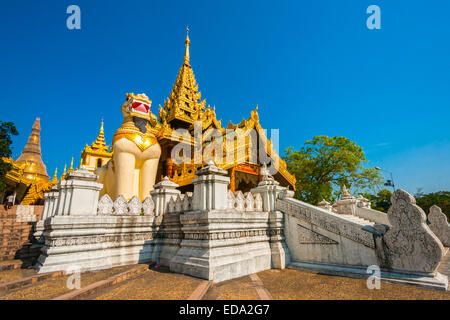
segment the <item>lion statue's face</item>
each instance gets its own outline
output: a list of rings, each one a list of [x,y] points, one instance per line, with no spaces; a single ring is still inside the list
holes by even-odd
[[[126,100],[121,108],[122,113],[125,119],[130,120],[136,118],[143,119],[149,121],[151,120],[151,115],[150,110],[152,101],[144,94],[133,95],[133,93],[129,93]]]

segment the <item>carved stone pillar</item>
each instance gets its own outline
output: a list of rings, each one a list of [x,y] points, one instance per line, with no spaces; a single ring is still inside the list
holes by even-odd
[[[155,205],[155,216],[158,216],[168,212],[168,205],[171,198],[175,199],[180,193],[180,191],[176,189],[179,185],[169,180],[167,176],[162,179],[162,181],[154,185],[154,190],[150,191],[153,200]]]
[[[227,208],[227,188],[230,181],[230,178],[226,176],[228,172],[217,167],[211,162],[207,166],[194,173],[198,176],[192,180],[194,186],[193,203],[193,210],[222,210]]]
[[[61,181],[59,185],[59,196],[58,203],[55,215],[96,215],[99,195],[99,192],[102,188],[102,184],[96,182],[98,176],[87,170],[85,166],[82,166],[79,170],[69,173],[65,180]]]
[[[262,169],[263,178],[256,188],[250,189],[253,194],[260,193],[263,201],[263,211],[267,211],[269,214],[269,226],[268,233],[270,237],[271,257],[271,268],[284,269],[290,260],[289,250],[284,240],[283,227],[283,214],[279,211],[276,210],[276,201],[279,195],[290,197],[294,194],[284,187],[280,187],[278,182],[274,180],[273,176],[268,175],[265,165]]]

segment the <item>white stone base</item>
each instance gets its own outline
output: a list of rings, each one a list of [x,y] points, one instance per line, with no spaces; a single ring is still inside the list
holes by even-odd
[[[154,217],[146,216],[57,216],[45,221],[45,230],[43,234],[45,238],[45,243],[41,250],[41,254],[35,266],[39,273],[58,271],[65,271],[71,268],[79,268],[81,272],[104,269],[125,265],[151,262],[154,257],[156,239],[153,238],[156,234],[154,226]]]
[[[210,211],[200,211],[186,212],[180,216],[184,238],[180,244],[180,248],[170,263],[170,271],[181,273],[217,282],[223,281],[270,269],[271,265],[271,251],[267,229],[268,225],[268,212],[238,212],[234,210],[214,210]]]
[[[448,290],[448,277],[437,272],[433,275],[404,273],[387,271],[388,270],[381,270],[381,281],[392,283],[414,285],[426,288],[436,289],[445,291]],[[288,268],[293,269],[324,274],[349,277],[354,278],[368,278],[367,267],[335,265],[331,265],[303,262],[291,262]]]
[[[170,270],[173,272],[181,273],[217,282],[223,281],[267,270],[271,268],[271,252],[269,244],[266,240],[265,242],[252,243],[237,245],[230,244],[230,246],[207,249],[195,248],[181,248],[172,260],[170,264]]]
[[[66,271],[75,268],[79,269],[81,272],[108,269],[113,267],[136,264],[147,263],[151,262],[153,250],[154,248],[152,244],[144,245],[144,242],[139,244],[129,245],[124,247],[86,251],[68,253],[66,254],[55,255],[51,254],[48,256],[41,254],[35,267],[39,273],[44,273],[58,271]]]

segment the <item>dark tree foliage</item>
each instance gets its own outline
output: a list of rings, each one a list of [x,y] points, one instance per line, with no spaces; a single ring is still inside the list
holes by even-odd
[[[372,194],[363,194],[364,197],[368,199],[371,203],[371,208],[378,211],[387,212],[389,208],[391,205],[391,199],[392,193],[390,190],[386,189],[381,189],[376,195]]]
[[[2,157],[10,157],[12,153],[10,146],[12,142],[11,135],[17,135],[19,134],[17,130],[12,122],[4,122],[0,121],[0,192],[4,191],[6,187],[5,180],[5,176],[8,171],[11,170],[11,165],[3,161]]]
[[[316,136],[311,140],[305,142],[303,147],[299,151],[295,151],[292,147],[287,148],[283,157],[287,164],[287,168],[296,178],[296,198],[315,205],[323,199],[330,201],[335,201],[338,197],[340,193],[340,189],[343,184],[350,188],[356,194],[363,191],[374,191],[379,188],[383,180],[382,176],[377,170],[370,168],[366,168],[362,165],[367,161],[364,155],[362,148],[349,139],[339,136],[332,137],[322,136]]]
[[[424,194],[420,192],[416,195],[416,204],[420,206],[424,210],[427,215],[429,214],[429,209],[432,205],[436,205],[441,208],[443,213],[445,213],[450,220],[450,191],[439,191],[432,193]]]
[[[417,205],[422,208],[427,215],[429,214],[429,210],[432,205],[436,205],[440,207],[450,220],[450,191],[440,191],[438,192],[425,194],[420,189],[415,195]],[[364,197],[368,199],[371,203],[372,209],[384,212],[387,212],[391,204],[391,200],[392,192],[386,189],[382,189],[376,194],[363,194]]]

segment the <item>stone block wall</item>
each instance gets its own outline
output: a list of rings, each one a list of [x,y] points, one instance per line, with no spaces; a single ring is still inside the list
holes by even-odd
[[[33,260],[39,256],[39,248],[32,247],[33,241],[34,222],[40,219],[42,215],[43,206],[26,206],[16,205],[7,210],[2,205],[0,208],[0,260],[6,260],[21,259],[28,263],[33,263]],[[23,219],[20,213],[26,211],[33,214],[27,215],[27,219]]]

